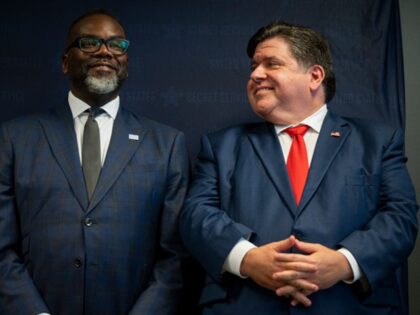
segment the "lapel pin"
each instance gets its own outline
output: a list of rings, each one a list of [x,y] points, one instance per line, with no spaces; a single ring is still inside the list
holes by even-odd
[[[338,131],[332,131],[330,134],[330,136],[335,137],[340,137],[341,135],[342,134]]]
[[[139,140],[139,136],[135,134],[129,134],[128,137],[130,140],[134,140],[138,141]]]

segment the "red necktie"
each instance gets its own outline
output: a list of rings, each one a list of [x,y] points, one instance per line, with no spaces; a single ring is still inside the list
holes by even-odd
[[[287,160],[287,169],[297,205],[299,205],[305,184],[309,168],[306,146],[303,137],[309,127],[305,125],[300,125],[298,126],[289,128],[285,130],[293,140],[292,143]]]

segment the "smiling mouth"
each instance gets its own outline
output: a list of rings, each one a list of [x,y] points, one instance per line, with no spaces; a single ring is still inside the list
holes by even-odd
[[[258,94],[260,92],[270,91],[274,90],[273,88],[269,87],[261,87],[256,89],[255,94]]]
[[[104,72],[116,71],[115,67],[111,66],[113,65],[105,64],[94,64],[89,66],[89,69],[93,69],[97,71],[106,71]]]
[[[116,69],[108,65],[95,65],[90,67],[89,66],[88,73],[91,75],[97,77],[108,77],[116,75]]]

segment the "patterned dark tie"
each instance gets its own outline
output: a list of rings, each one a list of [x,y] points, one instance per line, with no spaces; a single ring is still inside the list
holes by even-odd
[[[309,127],[305,125],[300,125],[298,126],[289,128],[284,131],[289,134],[292,139],[292,143],[287,160],[287,169],[297,205],[299,205],[306,181],[307,176],[309,168],[306,146],[303,137]]]
[[[94,117],[96,117],[105,111],[102,108],[92,107],[85,111],[89,113],[88,118],[84,127],[83,139],[82,148],[82,165],[89,201],[91,200],[101,169],[101,161],[100,138],[100,134],[98,125]]]

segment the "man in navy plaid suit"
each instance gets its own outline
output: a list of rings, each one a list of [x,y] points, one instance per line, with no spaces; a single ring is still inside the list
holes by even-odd
[[[67,104],[60,104],[57,108],[45,113],[28,116],[4,123],[0,129],[0,315],[27,315],[50,314],[54,315],[159,314],[175,314],[182,286],[180,263],[182,251],[177,230],[178,213],[183,201],[188,179],[188,163],[183,134],[168,127],[135,115],[120,106],[118,91],[127,75],[127,51],[129,44],[122,26],[112,15],[103,11],[94,11],[79,17],[70,27],[67,39],[67,47],[62,60],[62,70],[70,78],[70,90]],[[100,142],[97,158],[84,160],[85,140],[83,132],[89,118],[97,128]],[[85,167],[93,160],[99,164],[100,172],[92,191],[88,191]],[[101,111],[91,118],[86,110],[101,107]]]

